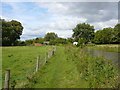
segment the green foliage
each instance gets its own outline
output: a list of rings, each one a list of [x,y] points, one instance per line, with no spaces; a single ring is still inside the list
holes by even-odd
[[[67,39],[61,38],[56,38],[57,44],[66,44],[67,43],[66,40]]]
[[[113,28],[105,28],[102,30],[100,30],[95,33],[94,42],[94,43],[99,44],[105,44],[116,43],[120,43],[120,24],[118,24]]]
[[[34,43],[39,43],[43,44],[44,40],[44,38],[36,38],[34,41]]]
[[[26,46],[26,45],[25,41],[16,41],[15,44],[15,46]]]
[[[32,45],[34,44],[32,43],[39,43],[43,44],[44,40],[44,38],[42,38],[38,37],[40,38],[26,40],[25,43],[25,45],[29,45],[27,46]]]
[[[84,45],[84,40],[85,42],[84,38],[80,38],[78,42],[79,47],[80,45]]]
[[[66,51],[68,58],[69,61],[74,61],[76,65],[77,69],[78,70],[80,74],[80,78],[83,79],[80,81],[83,81],[83,84],[80,85],[83,85],[85,83],[86,84],[85,87],[82,88],[111,88],[116,87],[116,89],[119,85],[118,84],[118,77],[119,73],[118,72],[118,68],[114,66],[111,62],[108,62],[110,61],[103,58],[104,57],[100,57],[90,56],[91,55],[84,53],[86,52],[82,52],[82,50],[78,49],[78,50],[74,48],[68,48]]]
[[[20,39],[20,35],[22,35],[23,27],[21,23],[17,21],[14,20],[10,21],[6,21],[2,19],[0,19],[1,22],[2,20],[2,44],[3,46],[7,46],[14,45],[17,40]]]
[[[59,38],[58,36],[58,38],[51,40],[50,41],[50,45],[54,45],[63,44],[67,44],[67,40],[63,38]]]
[[[114,35],[113,42],[120,43],[120,24],[117,24],[114,28]]]
[[[58,38],[57,34],[56,34],[53,32],[49,33],[47,33],[44,38],[45,38],[46,41],[54,40],[54,39]]]
[[[81,23],[83,24],[78,24],[73,30],[74,34],[73,32],[73,36],[75,39],[75,41],[79,41],[80,38],[83,38],[84,40],[83,44],[84,42],[85,44],[91,41],[94,37],[94,26],[90,26],[89,24]]]
[[[52,45],[56,45],[57,43],[57,41],[55,40],[50,40],[50,43],[48,44]]]
[[[120,53],[120,49],[119,51],[120,46],[118,45],[113,45],[107,44],[109,45],[97,45],[93,47],[88,47],[96,50],[101,50],[107,52],[115,52]]]
[[[69,43],[73,43],[74,42],[73,38],[67,38],[67,42]]]
[[[103,43],[101,44],[111,43],[113,39],[114,35],[113,30],[112,28],[105,28],[102,30],[100,30],[95,33],[94,42],[98,44]]]
[[[34,42],[34,40],[30,39],[32,40],[26,40],[25,42],[26,46],[27,44],[28,46],[33,44]]]

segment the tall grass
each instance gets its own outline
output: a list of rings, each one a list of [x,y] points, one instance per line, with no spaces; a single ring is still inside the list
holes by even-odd
[[[90,48],[92,48],[93,49],[105,51],[110,52],[116,52],[120,53],[120,49],[119,51],[120,46],[118,45],[97,45]]]
[[[106,60],[102,57],[99,57],[91,56],[86,53],[83,52],[79,49],[70,48],[66,48],[66,52],[68,57],[68,60],[74,61],[80,74],[80,78],[84,81],[86,85],[85,87],[94,88],[115,88],[119,86],[118,83],[118,76],[119,76],[118,72],[118,68],[117,68],[110,62],[108,61],[110,60]]]

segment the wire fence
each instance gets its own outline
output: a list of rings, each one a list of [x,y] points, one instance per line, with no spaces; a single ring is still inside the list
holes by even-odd
[[[55,53],[56,49],[56,46],[53,46],[53,49],[50,51],[45,53],[44,59],[42,60],[40,55],[37,56],[36,64],[33,66],[32,67],[34,68],[31,68],[35,70],[30,70],[26,71],[30,74],[28,76],[27,74],[25,79],[29,81],[34,77],[35,77],[35,74],[39,72],[39,69],[45,66],[45,65],[49,60]],[[12,71],[10,70],[6,70],[5,75],[4,88],[5,90],[9,90],[10,86],[11,83],[11,87],[13,90],[18,83],[20,85],[18,86],[23,86],[27,83],[23,82],[19,83],[18,81],[17,84],[15,80],[11,82],[10,80]]]

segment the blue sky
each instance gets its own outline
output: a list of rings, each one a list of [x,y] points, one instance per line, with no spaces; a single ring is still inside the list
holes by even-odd
[[[117,10],[118,6],[117,2],[113,2],[109,3],[109,2],[104,3],[96,2],[97,3],[91,2],[93,3],[88,2],[82,3],[84,2],[75,2],[77,3],[69,2],[2,2],[2,13],[0,13],[0,17],[4,18],[6,20],[16,20],[21,22],[24,28],[23,33],[21,37],[21,40],[32,39],[38,37],[44,37],[44,35],[48,32],[53,32],[57,33],[59,37],[68,38],[66,37],[71,37],[73,32],[72,31],[73,28],[79,23],[84,23],[82,22],[88,23],[95,26],[96,31],[97,30],[107,27],[114,27],[114,25],[116,25],[118,21],[117,16],[118,18],[118,12]]]

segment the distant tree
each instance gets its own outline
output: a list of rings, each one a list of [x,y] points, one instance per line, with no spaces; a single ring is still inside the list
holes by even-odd
[[[34,42],[34,40],[30,39],[32,40],[26,40],[25,43],[27,45],[32,45]]]
[[[2,22],[2,44],[3,46],[7,46],[14,45],[17,40],[20,39],[20,35],[22,35],[23,27],[21,23],[17,21],[14,20],[10,21],[5,21],[4,19],[0,19]]]
[[[45,38],[46,41],[48,41],[58,38],[58,35],[53,32],[49,33],[47,33],[44,38]]]
[[[73,38],[67,38],[67,42],[72,43],[74,42]]]
[[[84,38],[80,38],[78,41],[78,46],[84,45]]]
[[[94,29],[95,31],[94,26],[90,26],[89,24],[81,23],[83,24],[78,24],[73,30],[73,35],[72,35],[76,42],[77,41],[78,42],[80,38],[83,38],[84,40],[83,44],[84,42],[85,44],[89,42],[94,39]]]
[[[61,37],[57,38],[56,39],[57,44],[67,44],[67,40],[63,38],[59,38]]]
[[[43,44],[44,40],[44,38],[39,38],[41,37],[37,38],[34,40],[34,43],[39,43]]]
[[[58,37],[58,38],[50,40],[50,45],[54,45],[61,44],[67,44],[67,40],[63,38]]]
[[[48,44],[52,45],[56,45],[57,43],[57,41],[55,40],[50,40],[50,43]]]
[[[118,24],[116,25],[115,26],[113,30],[114,30],[114,39],[113,39],[115,43],[120,43],[120,24]]]
[[[16,41],[15,46],[26,46],[25,41]]]
[[[99,30],[95,33],[94,42],[98,44],[108,44],[113,42],[113,36],[114,38],[113,29],[111,28],[104,28],[103,30]]]

